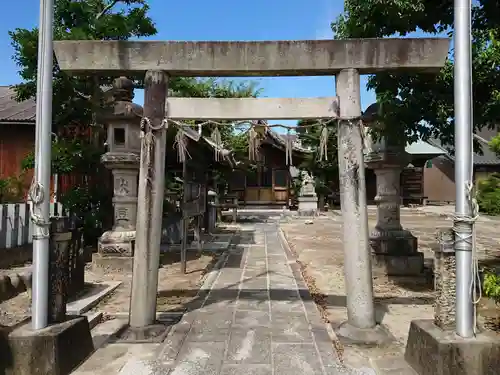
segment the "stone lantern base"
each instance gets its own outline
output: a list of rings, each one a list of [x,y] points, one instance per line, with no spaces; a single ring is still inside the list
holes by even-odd
[[[310,196],[302,196],[298,197],[298,212],[299,216],[315,216],[317,215],[318,207],[318,198],[315,194]]]
[[[370,237],[370,243],[372,255],[373,274],[377,276],[381,275],[394,276],[422,276],[424,271],[424,258],[423,253],[418,252],[417,238],[408,231],[404,230],[381,233],[373,233]]]
[[[133,260],[136,231],[107,231],[101,236],[98,242],[98,253],[93,255],[93,269],[110,270],[121,270],[132,271],[133,267]]]

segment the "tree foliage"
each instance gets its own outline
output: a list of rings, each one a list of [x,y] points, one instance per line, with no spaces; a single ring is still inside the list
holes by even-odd
[[[500,215],[500,174],[494,173],[486,178],[478,181],[478,190],[477,199],[480,211],[489,215]]]
[[[477,184],[477,198],[479,209],[480,211],[489,215],[500,215],[500,173],[494,173],[484,179],[479,180]],[[500,156],[500,133],[490,141],[489,144],[490,149],[495,152],[497,156]]]
[[[158,33],[155,24],[148,15],[149,7],[146,0],[56,0],[54,15],[54,40],[124,40],[152,36]],[[102,90],[110,87],[114,77],[108,76],[101,77],[89,76],[74,77],[61,72],[54,58],[53,103],[53,121],[55,126],[76,122],[80,124],[91,124],[94,120],[93,114],[102,107]],[[32,98],[36,96],[38,28],[31,29],[19,29],[9,32],[15,52],[13,58],[19,67],[19,74],[24,82],[15,86],[18,101]],[[215,79],[171,78],[169,86],[172,95],[194,97],[243,97],[255,95],[258,91],[253,83],[244,82],[237,84],[231,81],[219,81]],[[129,77],[135,80],[138,88],[142,86],[143,76]]]
[[[149,8],[147,0],[54,0],[54,40],[125,40],[152,36],[157,33],[156,26],[148,14]],[[60,137],[52,146],[52,167],[54,172],[61,174],[70,174],[75,172],[93,177],[84,180],[88,183],[76,186],[61,199],[65,207],[74,209],[76,214],[82,214],[88,230],[88,238],[102,233],[103,220],[112,216],[104,207],[110,208],[110,191],[102,189],[102,185],[96,182],[104,167],[100,162],[99,157],[104,151],[104,143],[102,139],[97,142],[88,142],[82,139],[66,139]],[[102,134],[103,125],[98,123],[98,115],[105,106],[105,93],[111,86],[114,76],[70,76],[60,70],[54,58],[53,77],[53,127],[55,132],[68,125],[93,126],[96,130],[95,134]],[[24,29],[19,28],[9,32],[14,50],[13,58],[19,67],[19,72],[22,82],[14,87],[16,92],[16,99],[21,101],[36,97],[38,41],[38,28]],[[258,95],[259,91],[254,83],[212,79],[180,78],[171,78],[169,82],[169,95],[189,97],[245,97]],[[28,169],[34,167],[34,157],[31,153],[23,162],[23,168]],[[228,126],[221,130],[223,140],[229,141],[232,127]],[[143,84],[143,76],[129,76],[139,89]]]
[[[147,15],[149,8],[145,0],[93,0],[85,1],[63,0],[56,0],[54,6],[54,40],[126,40],[130,38],[144,37],[154,35],[157,31],[153,22]],[[107,87],[111,84],[113,77],[95,77],[87,76],[73,77],[61,72],[54,58],[53,81],[53,123],[56,128],[70,123],[89,124],[93,122],[95,110],[99,109],[102,88]],[[9,32],[15,52],[13,58],[20,68],[19,73],[23,82],[15,87],[18,99],[23,100],[35,97],[36,93],[37,71],[38,28],[31,29],[17,29]]]
[[[388,130],[403,130],[410,139],[433,137],[440,138],[443,143],[452,145],[454,132],[453,95],[453,60],[449,59],[438,75],[410,73],[380,73],[369,78],[368,88],[375,90],[377,98],[383,109],[382,118]],[[428,0],[346,0],[344,13],[331,26],[337,38],[367,38],[397,36],[406,36],[410,33],[420,31],[436,35],[446,33],[450,37],[453,32],[453,0],[437,2]],[[473,123],[476,130],[486,127],[492,127],[499,123],[500,112],[500,3],[496,0],[479,0],[473,3],[473,81],[474,115]]]

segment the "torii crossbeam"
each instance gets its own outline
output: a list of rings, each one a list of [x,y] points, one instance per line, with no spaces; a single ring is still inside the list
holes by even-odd
[[[146,73],[145,88],[144,119],[157,134],[150,138],[155,139],[154,173],[151,178],[152,192],[147,197],[144,182],[139,188],[139,194],[155,202],[145,219],[138,214],[137,233],[130,321],[131,326],[144,330],[155,321],[157,278],[156,269],[158,265],[161,227],[164,163],[164,118],[169,116],[166,95],[169,76],[308,76],[335,75],[338,112],[330,112],[339,118],[338,139],[339,170],[343,224],[344,261],[348,319],[338,333],[352,339],[366,341],[378,337],[374,310],[371,259],[368,237],[368,226],[362,134],[363,130],[359,120],[361,115],[360,74],[370,74],[385,71],[415,71],[437,73],[444,65],[449,51],[449,38],[389,39],[371,39],[225,42],[213,41],[162,42],[158,41],[63,41],[55,42],[54,50],[61,70],[74,74],[123,75],[141,72]],[[259,108],[260,113],[251,114],[257,118],[283,116],[283,108],[268,108],[260,98],[255,101],[244,101],[243,109],[234,109],[228,101],[216,108],[207,108],[203,110],[207,117],[225,118],[229,117],[242,118],[253,108]],[[319,100],[307,102],[308,110],[297,111],[293,116],[309,118],[329,115],[329,109]],[[174,115],[181,117],[190,116],[181,100],[173,100]],[[148,252],[141,251],[139,244],[147,244]],[[198,100],[198,104],[206,107],[204,102]]]

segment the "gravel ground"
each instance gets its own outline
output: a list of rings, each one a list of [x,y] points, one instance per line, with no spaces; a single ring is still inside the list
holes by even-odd
[[[190,253],[187,265],[187,274],[180,274],[180,254],[165,255],[162,259],[162,264],[159,270],[158,301],[158,311],[170,311],[182,309],[184,305],[195,297],[201,280],[208,267],[214,262],[215,256],[211,254],[202,254]],[[122,281],[121,285],[109,296],[99,303],[94,309],[110,315],[119,312],[128,312],[131,280],[131,273],[121,272],[107,273],[103,275],[93,273],[87,268],[85,275],[86,282],[90,284],[99,281]],[[0,325],[9,326],[15,325],[30,316],[31,301],[29,292],[24,292],[10,299],[0,303]]]
[[[303,219],[295,219],[280,224],[292,249],[296,254],[309,284],[316,296],[317,301],[324,306],[326,318],[334,324],[346,320],[347,316],[345,305],[345,288],[343,271],[342,220],[338,214],[330,213],[330,220],[314,220],[312,224],[306,226]],[[433,319],[433,285],[426,279],[391,280],[385,277],[374,277],[374,286],[377,320],[387,326],[396,339],[396,343],[389,349],[376,355],[388,355],[402,353],[406,344],[410,320],[418,319]],[[423,252],[427,261],[432,260],[433,252],[431,248],[435,243],[436,233],[439,228],[449,227],[453,224],[445,217],[409,210],[404,210],[401,215],[403,226],[415,235],[419,242],[419,250]],[[477,223],[477,248],[480,265],[494,268],[500,264],[500,252],[498,248],[500,234],[496,220],[485,221]],[[370,229],[374,227],[376,219],[374,210],[369,210]],[[480,306],[491,305],[488,300],[483,300]]]

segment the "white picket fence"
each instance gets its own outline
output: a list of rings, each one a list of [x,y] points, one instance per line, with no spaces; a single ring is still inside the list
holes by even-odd
[[[6,248],[12,248],[32,243],[33,241],[33,223],[30,219],[30,207],[31,203],[20,203],[16,204],[4,204],[0,205],[0,250]],[[60,216],[64,214],[62,204],[60,203],[50,203],[50,216]]]

